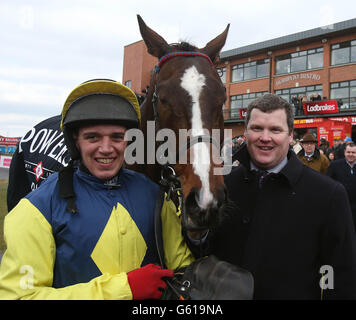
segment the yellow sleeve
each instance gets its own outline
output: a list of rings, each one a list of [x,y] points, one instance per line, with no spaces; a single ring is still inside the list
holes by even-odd
[[[70,299],[76,300],[97,299],[132,299],[132,294],[128,282],[126,273],[121,273],[113,275],[106,273],[93,279],[87,283],[82,283],[58,289],[52,287],[56,248],[51,226],[38,209],[34,206],[26,199],[22,199],[18,205],[5,217],[4,226],[4,236],[7,247],[0,265],[0,299],[51,299],[55,300]]]
[[[190,264],[194,261],[194,257],[189,249],[186,244],[182,232],[181,223],[181,219],[177,213],[176,208],[173,202],[164,200],[161,213],[163,242],[165,255],[165,261],[166,265],[169,269],[176,270],[180,268],[184,267]]]

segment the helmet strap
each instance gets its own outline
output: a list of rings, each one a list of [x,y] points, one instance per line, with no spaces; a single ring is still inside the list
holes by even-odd
[[[73,184],[73,177],[74,171],[73,160],[70,160],[70,161],[66,167],[62,167],[59,171],[58,179],[59,179],[59,196],[67,201],[67,210],[72,213],[77,213],[79,212],[76,205],[75,200],[75,194]]]

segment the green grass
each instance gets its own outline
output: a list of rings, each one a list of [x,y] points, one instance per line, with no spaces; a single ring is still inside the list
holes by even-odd
[[[3,226],[5,215],[8,213],[7,208],[6,195],[8,183],[8,179],[0,179],[0,253],[4,253],[5,249],[5,245],[3,231]]]

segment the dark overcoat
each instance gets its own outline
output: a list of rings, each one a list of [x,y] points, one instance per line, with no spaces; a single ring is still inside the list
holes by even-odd
[[[348,194],[349,199],[353,216],[355,227],[356,230],[356,165],[352,170],[348,163],[347,163],[345,158],[333,161],[329,166],[327,174],[332,178],[338,181],[343,184]]]
[[[207,242],[206,253],[211,253],[222,259],[249,270],[254,276],[255,285],[254,299],[317,299],[324,298],[356,299],[356,269],[355,236],[350,208],[346,191],[342,185],[302,164],[293,152],[289,151],[287,164],[280,173],[267,175],[260,190],[258,186],[255,171],[250,171],[250,159],[246,146],[238,152],[238,159],[241,164],[226,177],[228,195],[235,205],[219,229],[210,231]],[[322,270],[327,270],[324,275],[329,277],[329,283],[325,283],[326,289],[322,292],[320,284]]]

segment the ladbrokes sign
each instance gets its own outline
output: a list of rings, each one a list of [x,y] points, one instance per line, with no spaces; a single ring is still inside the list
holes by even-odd
[[[303,103],[304,113],[305,114],[307,115],[312,114],[317,114],[334,113],[338,113],[338,111],[337,100],[327,100],[323,101],[309,102]]]

